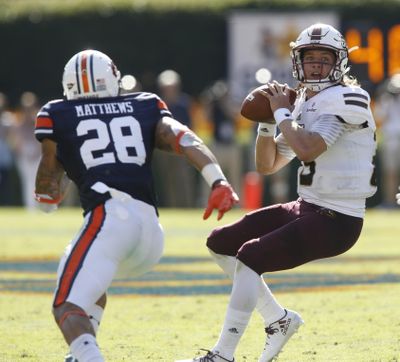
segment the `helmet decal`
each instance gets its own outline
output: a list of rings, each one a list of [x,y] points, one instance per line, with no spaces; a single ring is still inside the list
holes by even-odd
[[[320,27],[314,27],[312,31],[310,40],[312,41],[317,40],[315,41],[320,41],[322,36],[322,28]]]
[[[80,95],[81,93],[81,89],[79,77],[79,56],[76,56],[75,66],[76,80],[77,91]],[[69,83],[72,84],[74,83]],[[71,87],[70,89],[72,89]],[[64,73],[65,75],[65,72]]]
[[[90,92],[88,79],[87,64],[87,54],[83,53],[81,57],[81,76],[83,88],[83,92],[86,93]]]
[[[111,68],[114,76],[117,77],[118,72],[117,68],[113,62],[111,64]]]

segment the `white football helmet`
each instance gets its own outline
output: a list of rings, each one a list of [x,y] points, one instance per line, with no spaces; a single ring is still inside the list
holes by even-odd
[[[104,53],[94,50],[84,50],[74,55],[67,63],[64,69],[62,83],[65,97],[69,100],[84,98],[99,98],[119,95],[120,85],[120,73],[110,58]]]
[[[318,92],[341,81],[344,75],[349,71],[348,62],[348,56],[349,52],[344,38],[341,33],[332,26],[320,23],[317,23],[309,27],[302,31],[296,41],[290,44],[291,48],[291,55],[293,66],[293,77],[302,83],[306,87],[313,91]],[[336,59],[335,63],[327,77],[319,80],[307,80],[304,75],[303,62],[302,62],[304,50],[313,48],[319,49],[321,48],[330,50],[334,52]]]

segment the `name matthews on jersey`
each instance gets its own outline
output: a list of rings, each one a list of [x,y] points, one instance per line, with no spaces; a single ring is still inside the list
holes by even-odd
[[[110,114],[133,113],[133,105],[129,100],[124,102],[100,103],[77,105],[75,107],[77,117],[91,116],[95,115],[104,114]]]

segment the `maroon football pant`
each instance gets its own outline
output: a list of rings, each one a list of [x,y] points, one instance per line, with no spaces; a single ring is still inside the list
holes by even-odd
[[[263,208],[247,214],[240,220],[232,224],[215,229],[207,239],[207,246],[215,253],[224,255],[235,256],[246,265],[259,274],[276,271],[290,269],[313,260],[335,256],[343,253],[353,246],[359,237],[363,223],[363,219],[343,214],[299,200],[283,204],[279,204]]]

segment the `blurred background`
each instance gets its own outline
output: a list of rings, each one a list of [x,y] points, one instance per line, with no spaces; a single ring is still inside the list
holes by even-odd
[[[0,61],[0,206],[22,206],[34,211],[33,197],[34,178],[39,158],[39,145],[33,135],[36,112],[47,101],[62,97],[61,79],[64,65],[73,54],[88,48],[97,49],[109,55],[122,73],[125,91],[142,91],[155,92],[163,98],[177,119],[190,127],[203,138],[216,155],[229,179],[241,197],[241,208],[252,209],[268,203],[283,202],[296,197],[296,175],[297,163],[273,176],[263,177],[254,173],[253,154],[255,124],[241,117],[238,112],[242,100],[251,89],[272,79],[293,85],[289,45],[302,29],[316,22],[330,23],[344,34],[349,47],[359,46],[350,56],[351,72],[373,97],[373,109],[378,126],[377,136],[379,145],[376,162],[379,191],[368,203],[368,207],[395,208],[394,198],[400,179],[400,2],[396,0],[375,1],[355,0],[318,1],[314,0],[87,0],[0,0],[0,35],[2,50]],[[203,207],[209,191],[198,173],[176,156],[155,153],[154,166],[160,207]],[[70,206],[79,205],[73,188],[63,204]]]

